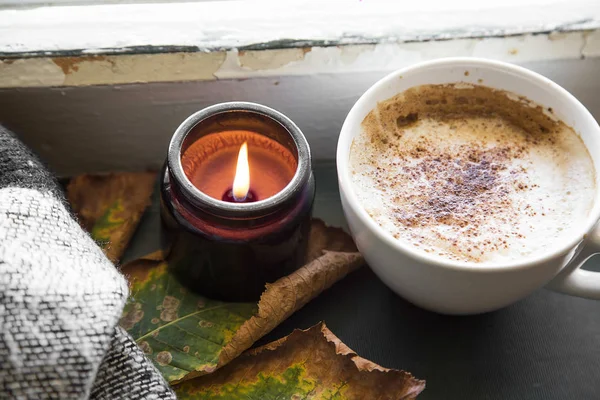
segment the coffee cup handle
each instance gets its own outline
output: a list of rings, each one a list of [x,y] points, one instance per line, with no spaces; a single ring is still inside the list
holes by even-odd
[[[570,295],[591,299],[600,300],[600,272],[595,272],[581,269],[581,266],[589,259],[596,254],[600,253],[600,223],[595,226],[584,242],[582,250],[571,261],[547,286],[550,289]]]

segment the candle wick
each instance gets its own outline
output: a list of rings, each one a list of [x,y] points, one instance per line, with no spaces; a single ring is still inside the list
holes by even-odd
[[[242,197],[241,198],[236,196],[234,192],[233,195],[233,197],[236,202],[243,202],[247,199],[247,195],[246,195]]]
[[[243,197],[236,197],[232,189],[230,188],[223,194],[222,199],[224,201],[236,203],[245,203],[254,202],[258,200],[255,193],[250,189],[248,190],[247,194]]]

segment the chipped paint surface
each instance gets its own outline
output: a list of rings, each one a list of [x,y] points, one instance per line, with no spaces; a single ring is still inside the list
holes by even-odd
[[[24,58],[26,59],[8,60],[0,60],[0,87],[32,87],[55,86],[60,86],[64,84],[64,74],[60,67],[53,62],[51,58]]]
[[[219,69],[225,58],[225,52],[213,53],[183,53],[95,56],[39,58],[8,59],[0,62],[0,87],[72,86],[76,86],[166,81],[207,80],[215,79],[214,74]]]
[[[342,8],[335,2],[303,2],[301,7],[292,7],[284,2],[269,3],[269,7],[257,7],[254,3],[246,1],[128,4],[0,9],[0,87],[80,86],[131,83],[198,81],[221,79],[392,70],[418,61],[447,56],[478,56],[516,62],[594,57],[599,54],[600,4],[597,0],[543,0],[497,0],[485,2],[473,0],[400,2],[370,1],[345,2]]]
[[[585,43],[581,50],[581,56],[588,58],[596,57],[600,57],[600,30],[596,30],[594,31],[589,31],[584,34],[584,39]]]
[[[518,63],[535,61],[576,59],[600,56],[600,29],[590,31],[566,32],[479,39],[459,39],[439,41],[400,43],[389,43],[302,48],[291,48],[264,50],[234,50],[211,52],[120,55],[100,55],[86,56],[10,59],[0,62],[0,87],[82,86],[130,83],[201,81],[220,79],[240,79],[277,76],[298,76],[328,73],[387,71],[404,67],[413,63],[441,57],[458,56],[484,57]]]
[[[290,49],[267,50],[258,50],[240,51],[238,54],[239,63],[240,67],[252,70],[262,70],[277,69],[285,66],[291,63],[302,61],[307,53],[311,51],[311,48],[288,48]]]

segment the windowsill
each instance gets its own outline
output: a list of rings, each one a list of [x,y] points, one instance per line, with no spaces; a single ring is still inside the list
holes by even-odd
[[[385,3],[369,1],[303,3],[295,8],[287,4],[247,1],[151,4],[113,4],[90,6],[47,7],[0,10],[0,87],[76,86],[156,82],[199,81],[222,79],[393,70],[419,61],[446,56],[479,56],[520,63],[530,61],[576,59],[600,56],[600,7],[595,0],[557,0],[550,5],[544,0],[516,0],[480,3],[468,0],[444,2],[434,0],[406,3]]]
[[[0,121],[13,130],[62,177],[85,172],[158,169],[164,161],[165,151],[176,127],[193,112],[216,103],[235,100],[259,102],[287,114],[302,130],[310,142],[313,161],[334,160],[337,136],[344,119],[354,102],[375,82],[391,71],[422,61],[449,56],[471,56],[491,58],[519,64],[547,76],[572,93],[600,120],[600,3],[596,0],[557,0],[548,6],[547,0],[511,0],[482,2],[473,0],[441,1],[423,0],[397,5],[387,3],[385,10],[377,0],[350,0],[341,2],[304,3],[300,9],[293,9],[285,2],[270,4],[258,1],[238,2],[147,4],[0,9]]]

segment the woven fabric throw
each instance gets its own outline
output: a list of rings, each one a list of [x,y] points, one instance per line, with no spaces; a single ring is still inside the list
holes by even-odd
[[[128,334],[117,326],[129,289],[125,280],[90,237],[80,227],[72,215],[56,182],[32,153],[7,130],[0,126],[0,399],[175,399],[173,392]]]

